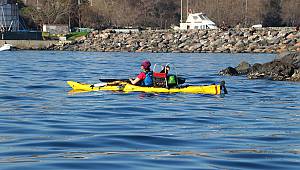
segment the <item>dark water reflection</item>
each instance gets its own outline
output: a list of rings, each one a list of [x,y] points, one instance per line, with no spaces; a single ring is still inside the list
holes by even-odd
[[[251,62],[266,62],[271,60],[276,56],[261,54],[159,54],[137,53],[100,53],[19,51],[15,52],[0,52],[0,71],[0,170],[21,169],[173,169],[300,169],[300,96],[299,83],[262,80],[248,80],[244,77],[224,77],[217,75],[218,71],[228,66],[234,66],[244,60]],[[149,58],[154,63],[167,63],[172,62],[176,64],[176,69],[180,74],[188,79],[187,84],[206,84],[215,83],[225,79],[229,93],[225,97],[205,95],[185,94],[159,94],[100,92],[69,94],[70,89],[66,84],[66,80],[73,80],[92,83],[97,82],[99,78],[126,78],[138,72],[140,60]]]

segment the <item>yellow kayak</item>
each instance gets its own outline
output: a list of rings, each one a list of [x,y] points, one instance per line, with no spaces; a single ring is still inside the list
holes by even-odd
[[[100,91],[114,91],[131,92],[135,92],[156,93],[182,93],[201,94],[205,94],[218,95],[222,93],[227,93],[225,86],[225,82],[223,80],[220,85],[212,85],[192,86],[193,85],[172,88],[152,87],[145,87],[133,85],[129,83],[120,81],[117,81],[109,83],[89,84],[72,81],[67,81],[68,85],[74,90],[71,92],[79,92]]]

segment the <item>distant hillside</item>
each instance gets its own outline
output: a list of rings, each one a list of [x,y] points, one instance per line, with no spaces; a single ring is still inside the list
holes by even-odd
[[[172,25],[179,25],[180,17],[180,4],[181,0],[78,0],[18,0],[21,8],[21,14],[32,27],[36,26],[40,26],[45,23],[48,24],[71,24],[72,27],[88,27],[95,28],[118,27],[123,27],[127,26],[138,27],[168,28]],[[262,24],[265,26],[300,26],[300,0],[189,0],[188,8],[185,0],[183,5],[184,19],[186,18],[186,11],[197,12],[204,12],[214,21],[218,24],[224,23],[229,26],[234,26],[238,24],[245,26],[249,26],[255,24]]]

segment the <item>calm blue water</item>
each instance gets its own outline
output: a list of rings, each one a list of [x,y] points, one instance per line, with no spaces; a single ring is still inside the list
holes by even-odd
[[[0,170],[33,169],[64,169],[74,170],[97,169],[170,169],[174,170],[215,169],[300,169],[300,83],[286,82],[279,82],[264,80],[248,80],[244,77],[224,77],[218,75],[218,71],[228,66],[235,66],[243,60],[253,63],[258,62],[262,63],[273,60],[276,55],[256,54],[160,54],[138,53],[103,53],[17,51],[15,52],[0,52]],[[73,94],[68,93],[70,89],[65,82],[71,80],[92,83],[98,82],[98,78],[126,78],[139,72],[140,61],[147,58],[154,63],[174,63],[178,72],[188,79],[187,84],[208,84],[218,82],[222,80],[226,81],[229,94],[224,97],[217,96],[188,94],[159,94],[100,92]]]

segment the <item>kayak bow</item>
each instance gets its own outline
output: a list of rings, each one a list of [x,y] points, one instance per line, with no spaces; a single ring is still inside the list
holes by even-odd
[[[133,85],[129,83],[121,81],[117,81],[109,83],[93,84],[89,84],[72,81],[67,81],[68,85],[73,89],[73,92],[79,92],[100,91],[114,91],[131,92],[135,92],[156,93],[182,93],[201,94],[205,94],[218,95],[223,93],[226,94],[227,92],[224,81],[222,81],[220,85],[212,85],[192,86],[193,85],[188,86],[176,87],[172,88],[150,87],[144,87]]]

